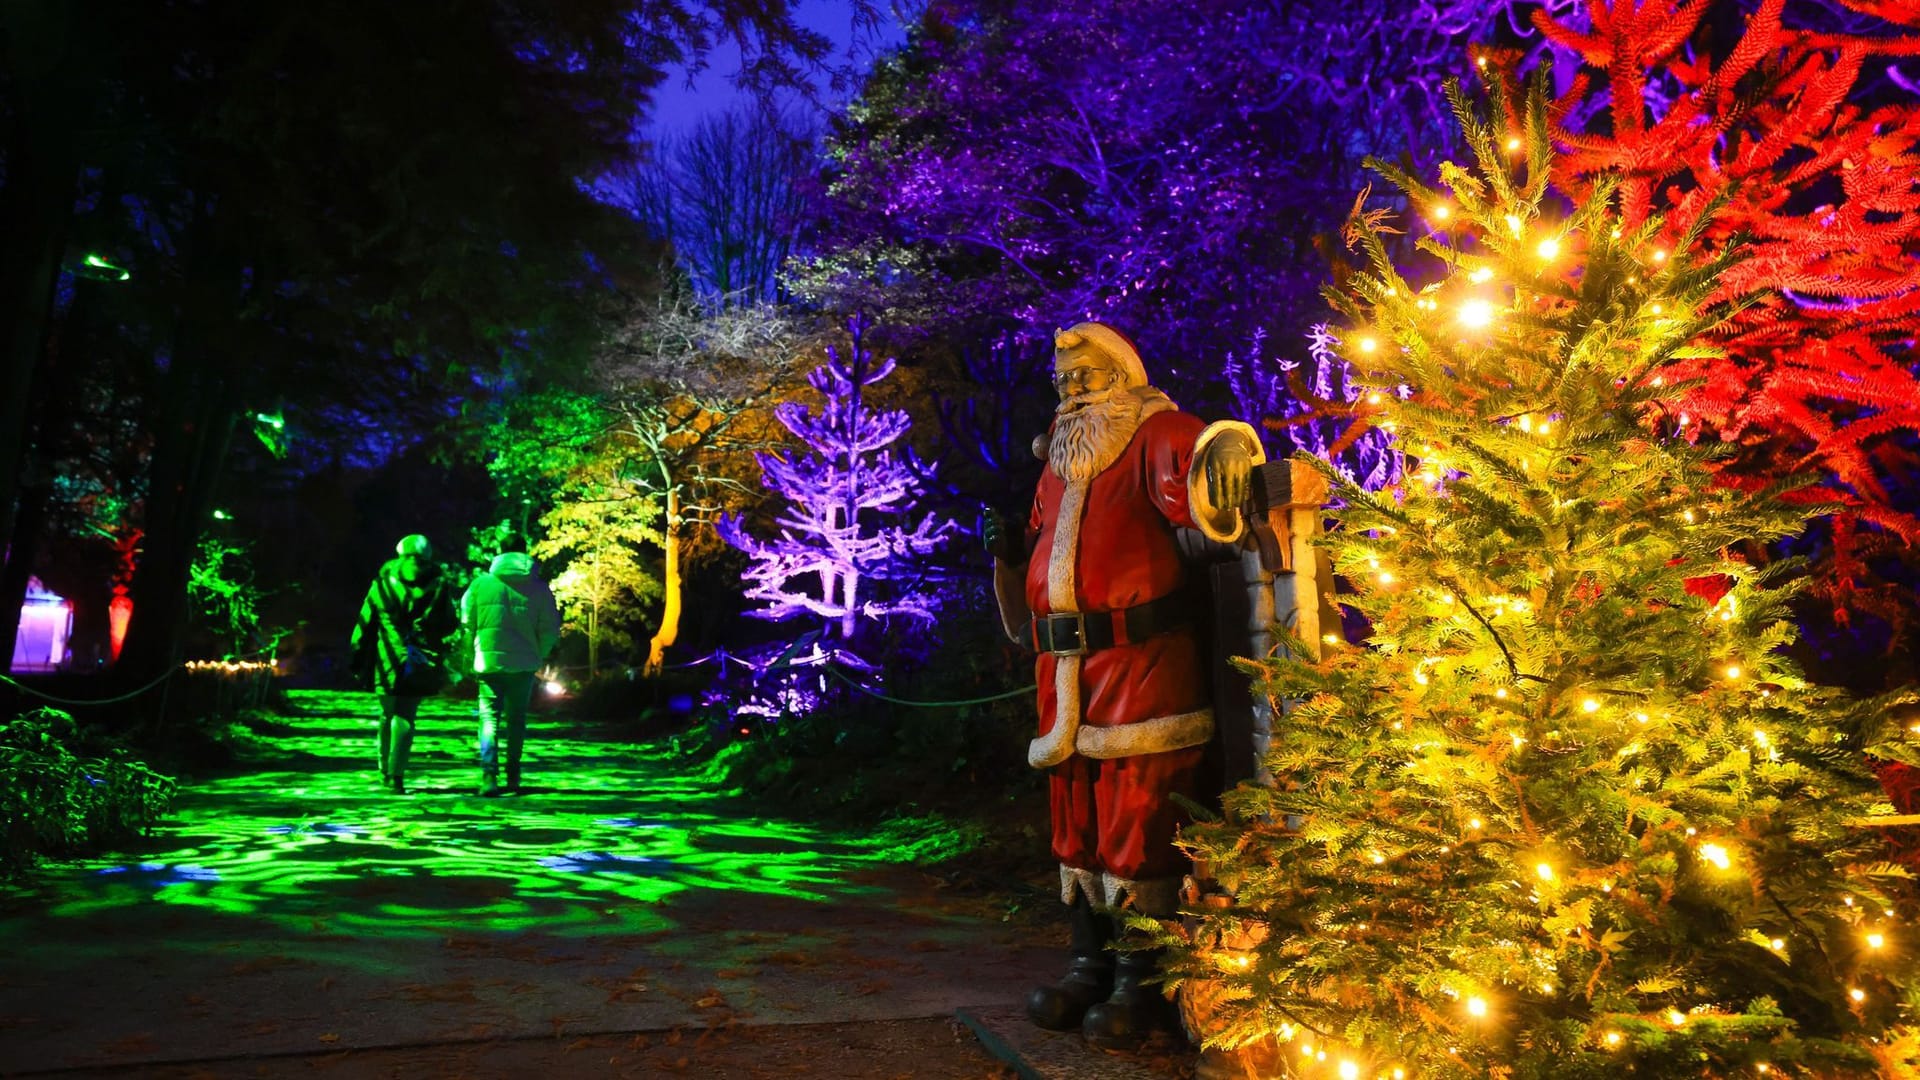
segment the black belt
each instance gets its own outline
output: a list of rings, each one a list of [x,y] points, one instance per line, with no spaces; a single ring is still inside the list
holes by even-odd
[[[1058,613],[1033,617],[1031,625],[1032,642],[1037,650],[1062,655],[1079,655],[1145,639],[1171,631],[1191,621],[1191,597],[1177,592],[1131,607],[1110,612]]]

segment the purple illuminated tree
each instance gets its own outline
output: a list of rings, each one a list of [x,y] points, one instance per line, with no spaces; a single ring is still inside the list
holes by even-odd
[[[763,603],[751,616],[817,631],[822,643],[796,663],[838,662],[867,671],[872,667],[857,647],[872,633],[905,623],[925,629],[933,624],[940,596],[925,583],[927,560],[956,528],[953,522],[919,509],[927,467],[901,441],[912,425],[905,410],[877,408],[868,400],[868,389],[894,372],[893,359],[876,359],[866,343],[867,320],[857,315],[849,321],[850,345],[844,350],[829,345],[826,360],[808,379],[825,400],[817,410],[797,401],[776,408],[777,419],[807,446],[804,451],[758,455],[764,485],[787,501],[776,517],[777,535],[763,540],[749,533],[739,517],[724,517],[717,526],[723,539],[750,556],[746,596]]]

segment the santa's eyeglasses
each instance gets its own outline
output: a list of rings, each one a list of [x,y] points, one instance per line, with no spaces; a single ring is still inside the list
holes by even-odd
[[[1057,391],[1064,392],[1076,386],[1083,391],[1097,391],[1105,389],[1112,385],[1116,377],[1116,372],[1109,368],[1089,366],[1068,369],[1057,372],[1052,377],[1052,382]]]

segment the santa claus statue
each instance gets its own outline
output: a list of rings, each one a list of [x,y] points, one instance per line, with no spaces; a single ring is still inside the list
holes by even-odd
[[[1252,469],[1264,459],[1253,429],[1239,422],[1208,424],[1180,410],[1151,384],[1134,344],[1113,327],[1090,321],[1056,334],[1053,382],[1060,400],[1050,432],[1035,444],[1046,464],[1024,534],[990,515],[984,534],[995,559],[996,592],[1007,633],[1037,650],[1038,736],[1029,744],[1028,763],[1048,772],[1053,851],[1072,930],[1072,958],[1063,980],[1034,990],[1027,1006],[1033,1022],[1056,1031],[1079,1027],[1090,1042],[1107,1047],[1127,1046],[1173,1018],[1155,978],[1159,957],[1149,950],[1112,950],[1117,915],[1126,909],[1157,917],[1172,917],[1188,862],[1172,842],[1184,815],[1174,796],[1196,797],[1213,729],[1208,659],[1175,530],[1192,528],[1221,543],[1239,540]]]

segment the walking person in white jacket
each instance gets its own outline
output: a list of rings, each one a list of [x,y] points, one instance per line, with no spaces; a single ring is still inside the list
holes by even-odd
[[[536,576],[522,540],[510,537],[487,571],[477,575],[460,600],[460,622],[473,641],[474,671],[478,680],[479,741],[483,780],[478,795],[489,797],[520,790],[521,762],[528,707],[537,671],[557,642],[561,620],[550,588]],[[500,786],[499,745],[503,733],[506,744],[506,785]]]

